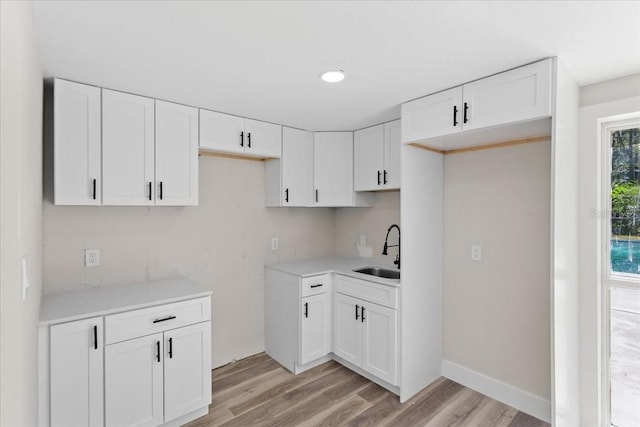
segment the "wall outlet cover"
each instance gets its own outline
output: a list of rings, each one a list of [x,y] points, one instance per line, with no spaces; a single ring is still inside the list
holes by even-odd
[[[472,245],[471,248],[471,257],[472,261],[481,261],[482,259],[482,247],[479,245]]]
[[[276,237],[275,237],[271,239],[271,250],[278,250],[279,246],[279,239]]]
[[[100,254],[99,249],[85,249],[85,267],[96,267],[100,265]]]

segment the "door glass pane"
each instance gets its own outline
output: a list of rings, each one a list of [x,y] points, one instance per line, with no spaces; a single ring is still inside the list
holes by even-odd
[[[635,427],[640,426],[640,289],[613,288],[611,290],[610,333],[610,403],[611,412],[610,417],[612,425],[618,427]]]
[[[640,275],[640,128],[636,127],[611,131],[611,214],[610,271],[615,274],[630,275]]]

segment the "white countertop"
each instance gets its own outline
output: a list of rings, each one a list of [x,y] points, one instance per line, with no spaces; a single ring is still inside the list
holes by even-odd
[[[350,258],[336,257],[330,258],[314,259],[273,264],[266,265],[265,267],[302,277],[305,277],[328,273],[334,273],[395,287],[399,287],[401,280],[395,279],[387,279],[365,274],[355,272],[352,270],[368,267],[378,267],[393,270],[393,268],[377,264],[370,259],[362,258]]]
[[[211,295],[210,291],[184,277],[173,278],[127,285],[108,286],[76,291],[53,294],[43,296],[40,314],[40,326],[45,325],[75,320],[95,316],[99,316],[127,310],[135,309]]]

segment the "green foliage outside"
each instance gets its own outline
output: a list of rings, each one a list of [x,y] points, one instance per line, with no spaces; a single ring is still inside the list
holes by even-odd
[[[611,222],[613,235],[640,237],[640,127],[613,132],[611,144],[612,149],[611,200]]]

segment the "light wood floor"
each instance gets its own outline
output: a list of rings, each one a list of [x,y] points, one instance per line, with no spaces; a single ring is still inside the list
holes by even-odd
[[[540,427],[548,424],[445,378],[441,378],[404,404],[400,404],[397,396],[333,361],[329,362],[298,375],[292,375],[266,354],[262,353],[214,370],[212,379],[213,401],[208,415],[189,423],[187,427],[220,426],[373,426],[453,426]]]

